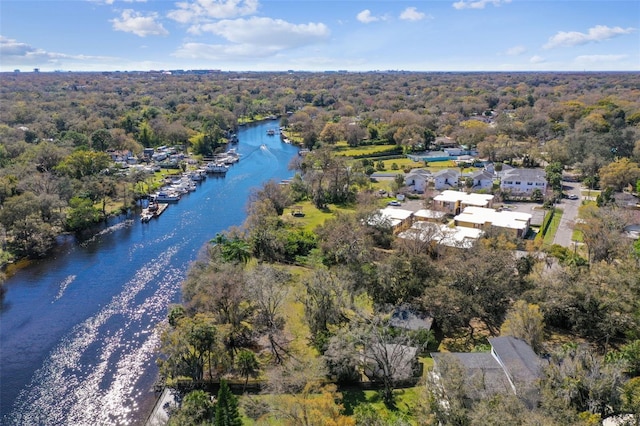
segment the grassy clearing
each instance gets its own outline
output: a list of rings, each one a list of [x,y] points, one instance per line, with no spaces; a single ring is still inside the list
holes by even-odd
[[[289,216],[288,220],[302,225],[304,229],[312,231],[318,226],[323,224],[328,219],[333,217],[338,212],[344,212],[353,211],[353,208],[345,206],[329,205],[326,210],[321,210],[316,207],[309,201],[296,203],[296,206],[302,207],[303,217],[295,217],[291,214],[295,210],[291,208],[285,209],[284,215]]]
[[[582,243],[583,241],[583,234],[580,230],[574,229],[572,235],[572,241],[579,242],[577,243]]]
[[[553,217],[546,233],[544,237],[543,244],[545,246],[551,246],[553,243],[555,235],[559,226],[560,222],[563,212],[561,209],[556,209]]]

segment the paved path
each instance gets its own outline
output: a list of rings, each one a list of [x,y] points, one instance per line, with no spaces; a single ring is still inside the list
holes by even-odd
[[[554,243],[569,248],[573,248],[572,236],[576,221],[579,207],[581,203],[580,183],[568,182],[563,182],[564,192],[568,195],[574,194],[578,196],[578,199],[572,200],[565,198],[555,206],[563,210],[563,214],[558,228],[554,237]]]
[[[169,388],[165,388],[156,403],[152,412],[146,422],[144,426],[163,426],[167,424],[169,418],[169,414],[167,413],[166,408],[171,405],[175,405],[175,400],[174,396],[172,392]]]

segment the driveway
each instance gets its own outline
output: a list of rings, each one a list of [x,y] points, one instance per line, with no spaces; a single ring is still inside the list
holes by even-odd
[[[555,206],[563,210],[563,214],[558,228],[554,238],[554,243],[569,248],[572,246],[572,236],[578,213],[578,208],[580,207],[582,199],[580,191],[581,185],[580,183],[564,181],[563,186],[564,192],[568,195],[574,194],[577,195],[577,199],[572,200],[565,198]]]

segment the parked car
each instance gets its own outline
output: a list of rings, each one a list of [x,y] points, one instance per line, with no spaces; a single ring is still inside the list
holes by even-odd
[[[395,200],[393,201],[388,202],[388,205],[391,206],[401,206],[401,203],[399,201]]]
[[[579,199],[579,196],[575,194],[569,194],[567,198],[571,200],[575,200]]]

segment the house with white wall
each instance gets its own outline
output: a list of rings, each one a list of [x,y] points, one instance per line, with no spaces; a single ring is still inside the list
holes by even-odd
[[[538,168],[534,169],[514,168],[502,172],[500,187],[502,192],[507,192],[513,195],[531,196],[534,190],[538,189],[544,194],[546,191],[548,183],[547,183],[545,171]]]
[[[434,185],[435,190],[444,190],[454,188],[458,188],[460,175],[460,171],[453,169],[445,169],[437,172],[433,175]]]
[[[425,191],[427,184],[431,177],[431,173],[427,170],[423,169],[414,169],[405,176],[405,185],[411,187],[415,192],[422,193]]]

